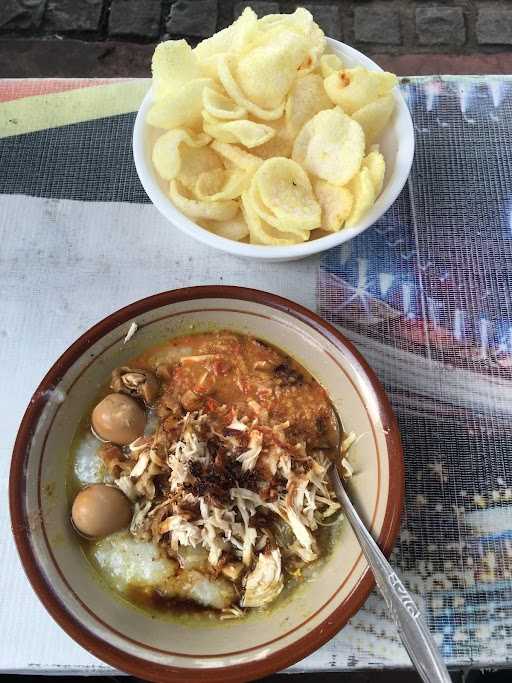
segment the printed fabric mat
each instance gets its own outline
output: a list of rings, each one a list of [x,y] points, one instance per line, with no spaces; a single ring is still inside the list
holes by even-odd
[[[512,661],[512,78],[502,77],[433,77],[402,79],[401,88],[413,115],[416,137],[416,155],[409,182],[396,203],[379,222],[356,239],[319,257],[315,266],[317,311],[354,341],[384,383],[399,420],[406,458],[406,504],[400,538],[391,560],[428,616],[430,627],[449,665],[504,666]],[[134,114],[148,85],[147,81],[0,81],[0,194],[100,202],[148,203],[131,159],[131,136]],[[381,598],[374,593],[352,622],[349,647],[341,634],[311,659],[325,666],[403,666],[409,663]]]

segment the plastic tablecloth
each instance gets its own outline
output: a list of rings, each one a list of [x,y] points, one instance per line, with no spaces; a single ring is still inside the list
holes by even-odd
[[[284,295],[316,310],[353,340],[383,381],[398,416],[406,458],[406,505],[400,537],[391,559],[428,617],[429,625],[449,665],[503,666],[512,661],[512,78],[490,77],[433,77],[402,79],[401,88],[412,112],[416,136],[416,156],[408,184],[394,205],[377,224],[355,239],[320,256],[285,264],[254,263],[209,250],[173,229],[149,202],[138,180],[131,157],[131,135],[135,112],[150,83],[144,80],[0,80],[0,370],[1,460],[0,552],[3,561],[0,621],[4,626],[0,670],[15,672],[103,673],[113,671],[75,644],[56,626],[35,597],[23,573],[9,530],[7,487],[10,452],[24,408],[45,370],[79,334],[110,312],[142,296],[181,286],[218,283],[252,286]],[[301,672],[410,665],[380,595],[374,593],[346,628],[328,644],[292,669]]]

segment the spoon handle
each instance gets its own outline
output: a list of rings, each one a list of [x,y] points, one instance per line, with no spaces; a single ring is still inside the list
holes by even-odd
[[[335,491],[373,573],[377,584],[386,602],[391,615],[398,629],[403,643],[422,680],[426,683],[451,683],[451,678],[434,641],[416,605],[399,578],[384,556],[354,508],[335,468],[330,467],[331,479]]]

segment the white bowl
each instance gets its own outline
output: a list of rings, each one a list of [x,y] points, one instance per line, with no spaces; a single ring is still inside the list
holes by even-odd
[[[370,211],[366,213],[358,225],[321,238],[290,246],[265,246],[253,245],[220,237],[191,221],[173,205],[166,191],[167,183],[159,178],[152,164],[151,157],[152,147],[159,131],[146,124],[147,113],[153,101],[151,90],[147,93],[137,114],[133,135],[133,151],[136,168],[141,182],[149,198],[159,211],[177,228],[192,237],[214,248],[239,256],[248,257],[264,261],[283,261],[299,259],[331,248],[346,242],[364,231],[379,219],[393,203],[406,183],[414,157],[414,134],[412,120],[403,96],[395,89],[396,108],[391,121],[379,142],[386,161],[386,172],[383,191]],[[376,63],[358,51],[334,39],[327,38],[327,44],[330,51],[340,56],[348,66],[361,65],[373,71],[383,71]]]

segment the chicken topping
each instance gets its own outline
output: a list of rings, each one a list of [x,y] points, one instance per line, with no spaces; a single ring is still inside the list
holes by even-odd
[[[116,484],[134,504],[130,533],[136,539],[154,542],[181,568],[176,575],[184,583],[186,573],[195,572],[193,584],[208,592],[213,584],[233,586],[211,604],[223,610],[223,619],[240,617],[245,609],[261,607],[273,602],[282,591],[287,573],[297,575],[304,566],[322,556],[317,532],[340,510],[327,476],[333,445],[330,436],[332,413],[326,392],[300,365],[275,348],[246,336],[220,332],[186,337],[150,351],[134,361],[133,369],[125,366],[114,373],[111,387],[151,405],[157,424],[151,436],[141,434],[123,452],[118,447],[103,447],[102,456]],[[176,351],[177,342],[189,350],[185,355]],[[169,597],[176,588],[168,585],[163,592]]]

